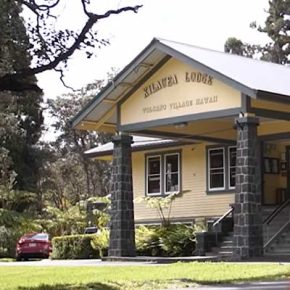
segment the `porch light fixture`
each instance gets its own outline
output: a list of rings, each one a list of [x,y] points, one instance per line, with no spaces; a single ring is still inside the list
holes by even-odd
[[[174,124],[174,127],[177,128],[183,128],[187,126],[189,124],[186,122],[182,122]]]

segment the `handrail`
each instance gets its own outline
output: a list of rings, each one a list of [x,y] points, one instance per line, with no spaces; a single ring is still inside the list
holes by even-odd
[[[287,206],[290,201],[290,198],[287,199],[281,204],[276,208],[274,210],[263,222],[263,224],[265,224],[269,225],[272,220]]]
[[[233,206],[229,206],[231,207],[227,212],[222,215],[224,216],[222,216],[217,220],[213,223],[213,228],[215,227],[220,223],[227,217],[228,217],[228,215],[232,213],[234,209],[234,208]]]
[[[268,247],[273,241],[274,240],[290,225],[290,221],[286,222],[272,237],[264,244],[264,249]]]

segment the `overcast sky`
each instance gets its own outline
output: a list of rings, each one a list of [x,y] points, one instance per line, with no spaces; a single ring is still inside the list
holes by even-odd
[[[155,37],[159,37],[222,51],[225,42],[228,37],[234,36],[244,41],[252,43],[265,43],[267,39],[263,34],[248,27],[253,20],[262,25],[266,17],[264,10],[268,8],[268,0],[148,0],[99,0],[95,1],[97,5],[98,13],[103,12],[107,9],[118,8],[127,5],[144,4],[137,14],[127,12],[101,21],[97,26],[101,37],[109,38],[111,45],[98,51],[98,56],[87,61],[84,55],[78,55],[69,61],[69,68],[66,72],[66,83],[75,88],[79,88],[95,79],[104,78],[111,67],[121,69],[127,64]],[[53,72],[46,72],[38,76],[40,86],[44,90],[46,98],[52,98],[67,92],[60,82],[57,74]],[[61,13],[66,19],[61,25],[68,25],[76,27],[84,21],[79,15],[80,6],[71,7],[72,3],[78,3],[79,1],[66,0],[68,3],[62,7]]]

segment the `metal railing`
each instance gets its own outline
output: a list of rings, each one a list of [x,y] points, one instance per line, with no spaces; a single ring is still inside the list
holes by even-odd
[[[234,209],[235,208],[231,205],[230,204],[230,209],[223,214],[220,218],[215,221],[212,225],[213,230],[217,229],[221,231],[221,225],[224,220],[228,217],[229,217],[229,215],[233,213]]]
[[[275,217],[289,204],[290,200],[290,199],[287,199],[276,208],[274,210],[263,222],[263,224],[270,224]]]
[[[289,205],[290,201],[290,199],[286,199],[284,202],[274,209],[274,210],[263,222],[263,223],[266,228],[266,241],[264,244],[264,249],[265,249],[277,238],[287,229],[290,224],[290,212],[289,210],[289,215],[287,220],[285,222],[275,233],[270,236],[270,225],[275,218]]]

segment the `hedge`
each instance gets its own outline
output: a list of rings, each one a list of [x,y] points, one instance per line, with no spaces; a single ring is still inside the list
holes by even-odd
[[[197,230],[196,226],[192,226],[181,224],[176,224],[165,227],[159,226],[140,226],[136,227],[136,251],[138,256],[190,256],[194,255],[196,243],[195,238],[195,234]],[[109,231],[106,229],[102,229],[97,234],[56,237],[52,240],[53,248],[52,259],[77,259],[100,258],[107,255],[109,240]]]
[[[71,235],[59,237],[54,237],[52,240],[53,251],[51,257],[53,259],[83,259],[96,258],[100,258],[98,251],[91,246],[91,242],[96,234],[87,234],[85,235]]]

